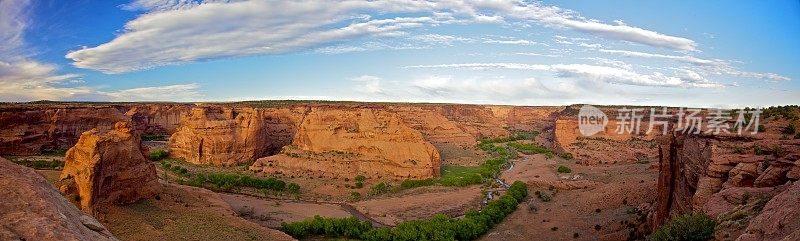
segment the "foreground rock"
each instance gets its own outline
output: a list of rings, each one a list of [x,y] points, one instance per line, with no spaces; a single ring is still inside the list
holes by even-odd
[[[130,125],[126,122],[118,122],[112,131],[102,131],[95,129],[83,133],[76,145],[67,151],[64,169],[61,174],[59,183],[61,191],[72,201],[76,202],[86,212],[95,214],[102,210],[105,205],[131,203],[143,199],[152,197],[160,191],[160,185],[158,181],[154,165],[146,160],[142,153],[140,145],[140,137],[133,132]]]
[[[720,223],[717,229],[717,238],[747,240],[781,240],[788,237],[800,227],[797,218],[800,212],[800,205],[798,201],[798,177],[792,172],[799,166],[800,140],[775,139],[770,137],[758,136],[739,137],[728,135],[711,136],[674,134],[661,139],[659,147],[660,155],[658,189],[658,198],[654,209],[650,216],[650,222],[654,227],[658,227],[673,217],[691,212],[701,212],[717,219]]]
[[[104,226],[91,217],[84,214],[68,201],[42,177],[31,169],[17,165],[0,157],[0,196],[3,200],[0,204],[0,240],[117,240]]]
[[[427,178],[439,175],[440,156],[434,146],[423,139],[421,134],[407,125],[395,114],[381,109],[363,108],[346,108],[340,109],[312,108],[311,112],[306,115],[294,138],[291,146],[285,147],[282,154],[259,159],[251,166],[251,170],[264,171],[269,173],[294,176],[315,175],[333,177],[353,177],[357,175],[380,178]]]

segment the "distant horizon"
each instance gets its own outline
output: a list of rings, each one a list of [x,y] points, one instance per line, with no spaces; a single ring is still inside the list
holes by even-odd
[[[0,104],[48,104],[47,102],[59,104],[154,104],[184,104],[188,105],[203,104],[249,104],[246,102],[297,102],[302,105],[305,102],[320,102],[320,104],[350,103],[359,104],[401,104],[424,105],[464,105],[487,106],[535,107],[563,107],[588,105],[604,107],[624,106],[625,107],[656,107],[679,108],[721,109],[726,109],[731,110],[749,108],[760,108],[765,109],[769,107],[790,106],[796,106],[800,104],[771,105],[769,106],[745,106],[729,108],[724,108],[697,106],[681,106],[659,105],[614,104],[604,104],[576,103],[561,105],[523,105],[503,104],[481,103],[436,102],[413,102],[391,101],[368,101],[346,100],[332,100],[310,99],[261,99],[259,100],[225,101],[64,101],[42,100],[19,102],[0,101]]]

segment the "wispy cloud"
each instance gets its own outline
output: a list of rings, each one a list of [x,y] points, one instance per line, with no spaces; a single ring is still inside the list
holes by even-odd
[[[669,55],[632,51],[622,50],[600,49],[599,52],[618,54],[627,57],[650,58],[665,59],[677,61],[690,64],[699,67],[699,69],[710,74],[721,74],[747,78],[765,79],[775,81],[784,81],[791,79],[788,77],[773,73],[762,73],[743,71],[737,69],[731,65],[730,61],[727,61],[719,59],[705,59],[687,55]]]
[[[659,72],[654,72],[651,74],[640,74],[628,69],[607,66],[603,66],[579,64],[556,64],[552,65],[509,63],[469,63],[467,64],[418,65],[416,66],[407,66],[403,68],[457,68],[481,70],[496,69],[528,70],[539,71],[547,71],[555,73],[557,77],[607,82],[606,83],[642,86],[672,87],[693,88],[709,88],[722,87],[723,85],[705,80],[689,79],[684,79],[677,77],[668,76]]]
[[[629,41],[660,47],[683,50],[694,50],[696,46],[693,40],[663,34],[653,31],[617,23],[613,25],[583,18],[572,11],[552,6],[515,0],[495,1],[450,0],[440,1],[421,0],[417,1],[392,0],[382,1],[208,1],[174,1],[140,0],[124,6],[128,9],[143,9],[151,11],[127,23],[122,34],[107,43],[70,52],[65,56],[74,61],[73,66],[97,70],[107,73],[119,73],[139,70],[157,66],[239,56],[287,53],[320,48],[327,52],[359,51],[357,47],[333,49],[323,49],[327,46],[362,37],[395,37],[407,34],[409,29],[459,23],[536,23],[562,29],[572,29],[606,38]],[[526,40],[497,40],[496,43],[515,44],[534,44]],[[411,13],[417,17],[391,17],[379,19],[375,17]],[[450,41],[442,36],[428,36],[427,40],[440,41]]]

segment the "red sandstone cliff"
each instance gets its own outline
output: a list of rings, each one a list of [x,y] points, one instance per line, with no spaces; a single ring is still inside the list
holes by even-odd
[[[722,221],[716,234],[740,238],[736,240],[780,240],[785,237],[797,237],[800,226],[800,205],[797,201],[798,186],[797,182],[800,177],[800,140],[775,140],[764,136],[740,137],[726,135],[718,136],[706,136],[673,134],[660,139],[659,152],[660,158],[657,203],[650,217],[650,221],[653,227],[658,227],[672,217],[690,212],[703,212]],[[732,213],[745,214],[744,221],[752,220],[745,231],[737,226],[730,226],[727,222]],[[767,201],[763,211],[756,207]]]
[[[118,122],[112,130],[105,131],[93,129],[82,134],[76,145],[66,152],[65,165],[60,177],[59,188],[68,197],[77,202],[82,209],[89,213],[97,213],[102,210],[104,206],[114,204],[125,204],[151,197],[161,191],[154,165],[146,160],[139,145],[140,139],[127,122]]]
[[[40,175],[32,169],[20,166],[0,157],[0,195],[3,199],[0,204],[0,240],[82,240],[86,241],[105,240],[117,240],[105,227],[93,218],[83,213],[69,202]]]
[[[312,107],[311,111],[304,117],[293,140],[292,145],[285,148],[283,154],[259,159],[250,169],[285,175],[297,175],[312,174],[337,177],[349,177],[360,175],[371,177],[414,178],[426,178],[438,175],[440,159],[438,151],[429,143],[424,140],[419,132],[411,128],[394,113],[381,109],[373,108]]]

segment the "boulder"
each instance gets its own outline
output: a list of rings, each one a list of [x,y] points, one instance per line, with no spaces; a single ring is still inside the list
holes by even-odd
[[[59,189],[72,201],[76,202],[79,207],[89,213],[95,214],[102,210],[106,205],[130,203],[156,195],[160,190],[160,185],[157,178],[155,166],[144,157],[140,144],[140,138],[136,133],[132,132],[132,128],[128,122],[118,122],[112,130],[104,131],[93,129],[82,134],[77,144],[66,152],[64,168],[60,176]]]
[[[66,199],[49,183],[40,175],[32,169],[17,165],[0,157],[0,195],[3,199],[0,205],[0,240],[84,240],[88,241],[117,240],[103,225],[93,218],[83,213]]]

